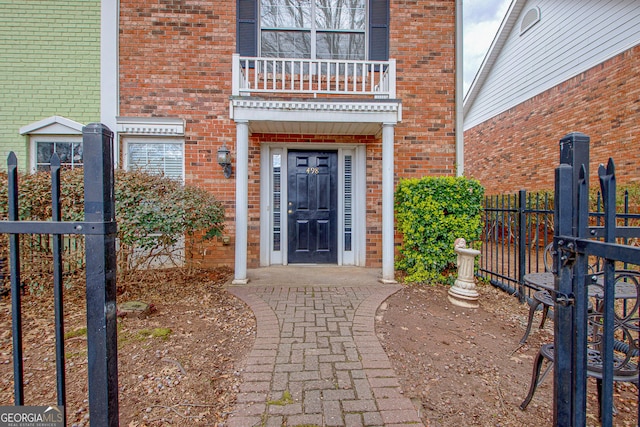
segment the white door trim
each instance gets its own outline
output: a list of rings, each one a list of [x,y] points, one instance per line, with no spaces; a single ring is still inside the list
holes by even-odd
[[[366,256],[366,146],[362,144],[347,144],[343,145],[335,144],[261,144],[260,184],[260,266],[288,265],[287,254],[288,233],[287,226],[287,154],[290,149],[319,150],[337,150],[339,163],[338,176],[338,265],[346,265],[365,266]],[[345,156],[352,156],[352,238],[351,251],[345,251],[344,239],[345,230]],[[280,199],[278,207],[274,194],[274,155],[280,155]],[[277,230],[273,228],[277,223],[274,213],[279,214],[280,236],[280,243],[279,250],[274,250],[274,238]]]

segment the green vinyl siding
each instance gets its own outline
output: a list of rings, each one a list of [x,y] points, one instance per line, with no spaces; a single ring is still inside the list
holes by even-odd
[[[0,169],[5,170],[8,151],[15,151],[18,157],[21,170],[26,171],[28,166],[28,137],[18,134],[21,127],[55,115],[64,117],[84,124],[100,121],[100,0],[2,0],[0,4]]]

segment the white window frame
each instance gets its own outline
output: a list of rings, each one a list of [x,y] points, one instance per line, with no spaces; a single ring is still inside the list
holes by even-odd
[[[179,181],[184,184],[185,176],[185,142],[183,137],[159,137],[149,136],[145,137],[131,136],[122,136],[123,158],[123,165],[126,170],[130,170],[129,151],[129,145],[133,143],[156,144],[181,144],[182,148],[182,173]],[[183,265],[185,258],[185,241],[184,236],[171,248],[180,254],[177,261],[173,259],[177,266]],[[145,266],[147,268],[167,268],[175,265],[170,263],[168,258],[160,257]],[[147,254],[144,250],[136,249],[131,256],[135,257]]]
[[[541,19],[541,15],[540,8],[536,6],[528,10],[524,15],[521,22],[520,29],[520,36],[524,35],[527,31],[537,24]]]
[[[181,165],[182,171],[180,179],[180,183],[184,183],[185,179],[185,142],[183,137],[147,137],[127,136],[123,136],[123,165],[126,170],[130,170],[129,148],[130,144],[180,144],[182,147],[182,161]]]
[[[83,144],[83,139],[82,135],[49,135],[43,134],[41,135],[37,134],[29,136],[30,142],[29,148],[30,154],[30,172],[33,173],[37,172],[38,163],[37,160],[37,147],[38,143],[46,143],[50,142],[57,143],[71,143],[73,144],[78,143]],[[83,160],[79,167],[83,167],[84,163],[84,154],[83,156]]]
[[[323,34],[331,33],[338,34],[364,34],[363,49],[363,57],[357,60],[367,60],[368,56],[369,21],[369,2],[364,0],[364,6],[365,20],[363,29],[329,29],[317,28],[316,23],[316,0],[309,0],[311,4],[311,26],[302,28],[277,27],[263,26],[261,8],[261,0],[258,1],[258,32],[257,39],[259,56],[262,56],[262,31],[287,31],[310,34],[310,59],[317,59],[317,41],[318,33]],[[325,58],[331,60],[335,60],[346,61],[355,59],[337,58]]]

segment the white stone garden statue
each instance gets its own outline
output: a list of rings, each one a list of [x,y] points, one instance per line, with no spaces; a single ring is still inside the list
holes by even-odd
[[[448,298],[451,303],[458,306],[469,308],[475,308],[479,307],[478,300],[479,295],[476,289],[474,274],[474,260],[481,252],[477,250],[466,247],[466,242],[464,238],[457,238],[454,244],[454,250],[457,254],[457,261],[458,275],[454,285],[448,290]]]

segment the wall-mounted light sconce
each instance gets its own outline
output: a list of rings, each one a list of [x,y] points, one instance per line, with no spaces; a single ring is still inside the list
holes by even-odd
[[[223,141],[223,145],[217,151],[217,161],[220,166],[222,166],[225,179],[226,178],[230,178],[232,173],[231,158],[230,152]]]

